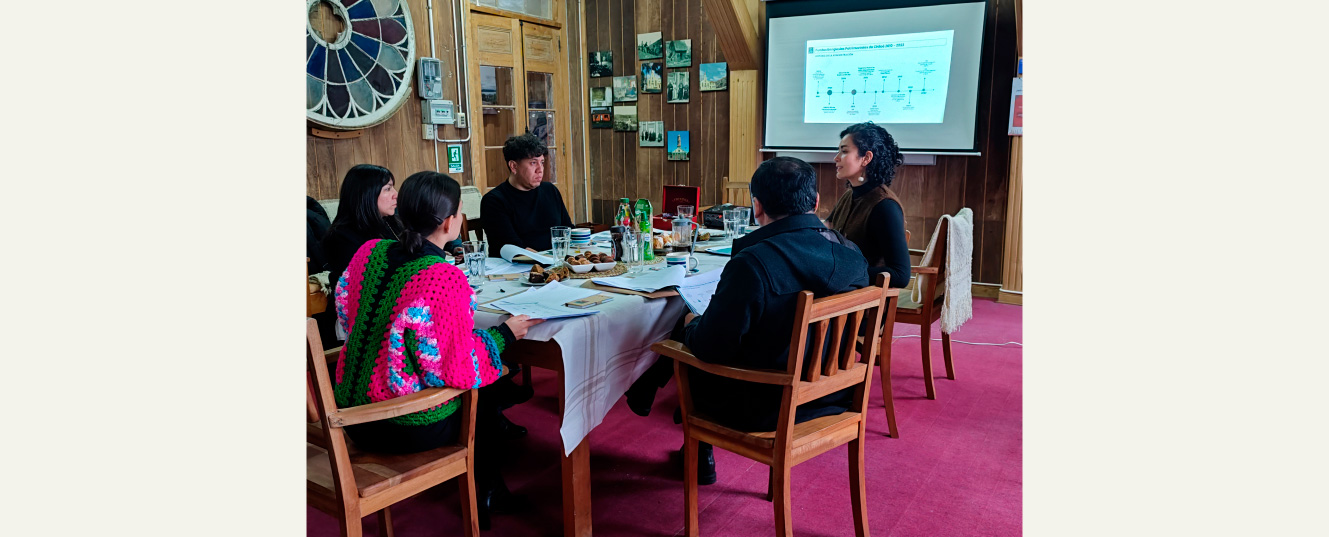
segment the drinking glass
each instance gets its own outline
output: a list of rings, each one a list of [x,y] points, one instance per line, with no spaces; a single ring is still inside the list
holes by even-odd
[[[554,257],[556,264],[564,262],[564,259],[569,255],[571,238],[571,228],[564,226],[556,226],[551,228],[552,257]]]
[[[741,209],[728,209],[723,212],[724,230],[728,239],[732,242],[732,240],[737,238],[742,224],[742,216],[743,214]]]
[[[487,246],[486,241],[464,241],[462,244],[464,263],[468,277],[468,284],[473,287],[479,287],[485,282],[486,273]]]
[[[630,273],[636,273],[644,271],[650,263],[646,257],[646,251],[651,250],[653,253],[653,234],[648,232],[637,232],[635,236],[637,246],[634,253],[634,257],[635,266],[630,268]]]
[[[677,207],[677,216],[680,218],[685,218],[689,220],[695,222],[694,218],[695,214],[695,206],[687,205],[681,205]]]
[[[641,243],[638,239],[640,233],[628,226],[622,234],[622,241],[621,245],[622,255],[620,260],[627,266],[630,273],[635,273],[641,266],[642,255]]]
[[[750,207],[738,207],[737,210],[740,211],[740,234],[746,236],[748,227],[751,223],[752,211]]]

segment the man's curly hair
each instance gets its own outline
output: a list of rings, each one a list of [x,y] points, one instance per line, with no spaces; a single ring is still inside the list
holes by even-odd
[[[895,175],[897,167],[902,165],[903,158],[897,144],[891,135],[884,128],[869,121],[849,126],[840,133],[841,137],[850,135],[859,152],[860,157],[871,151],[874,158],[866,165],[864,185],[881,185],[890,186]]]
[[[520,161],[525,159],[543,156],[547,156],[548,151],[545,145],[533,134],[528,133],[522,135],[509,137],[505,142],[503,149],[505,161]]]

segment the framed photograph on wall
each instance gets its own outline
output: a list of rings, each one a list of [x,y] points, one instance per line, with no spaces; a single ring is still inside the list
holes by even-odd
[[[638,60],[659,59],[663,57],[663,44],[661,32],[637,34],[637,50]]]
[[[699,87],[700,91],[720,91],[727,90],[727,63],[722,62],[720,63],[705,63],[700,65],[699,70]]]
[[[643,121],[639,123],[639,147],[663,147],[665,140],[664,121]]]
[[[630,106],[614,106],[613,119],[613,126],[615,131],[624,132],[638,131],[638,123],[637,106],[632,105]]]
[[[665,48],[665,59],[666,67],[672,68],[681,67],[687,67],[691,65],[691,39],[668,41]]]
[[[634,102],[638,100],[637,75],[613,77],[613,98],[614,102]]]
[[[591,109],[591,120],[592,128],[611,128],[613,125],[612,107],[595,107]]]
[[[601,77],[610,77],[613,73],[612,51],[596,51],[590,53],[589,66],[590,77],[594,78]]]
[[[672,71],[668,73],[667,91],[668,90],[667,103],[685,103],[689,102],[690,95],[689,78],[689,72],[685,71]]]
[[[690,148],[689,143],[689,131],[668,131],[667,142],[668,155],[667,159],[671,161],[688,161]]]
[[[663,65],[658,62],[645,62],[641,64],[641,93],[662,93],[663,89]]]
[[[590,94],[589,103],[591,107],[607,107],[612,106],[612,97],[611,88],[605,87],[592,87],[590,90]]]

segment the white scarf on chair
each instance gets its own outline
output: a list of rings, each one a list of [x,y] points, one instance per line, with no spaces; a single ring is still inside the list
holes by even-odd
[[[955,216],[943,215],[939,220],[919,266],[928,266],[934,253],[938,233],[942,220],[949,220],[947,262],[945,295],[940,317],[940,327],[943,333],[951,334],[972,317],[972,289],[973,214],[969,208],[962,208]],[[922,303],[922,282],[918,281],[912,292],[913,302]]]

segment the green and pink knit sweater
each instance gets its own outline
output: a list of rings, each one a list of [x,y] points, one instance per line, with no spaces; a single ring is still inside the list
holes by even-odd
[[[497,329],[474,330],[475,298],[463,272],[446,259],[435,255],[410,256],[396,248],[389,252],[394,240],[372,240],[361,246],[338,281],[334,293],[338,321],[349,335],[337,362],[334,393],[337,405],[343,408],[387,400],[420,391],[427,387],[479,388],[499,379],[503,367],[499,359],[505,341]],[[389,420],[404,425],[426,425],[447,418],[460,406],[456,398],[437,407]]]

